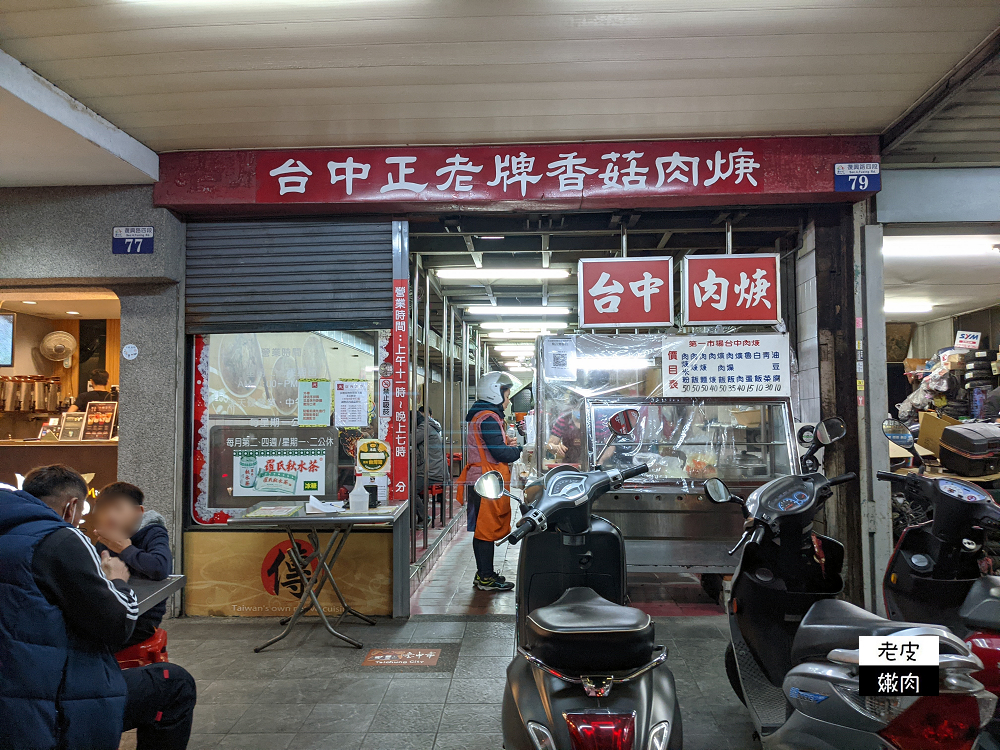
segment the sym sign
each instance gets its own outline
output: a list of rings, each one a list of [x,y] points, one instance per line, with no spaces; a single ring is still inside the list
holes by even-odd
[[[590,259],[578,261],[580,328],[659,328],[673,325],[673,261],[671,257]]]
[[[684,325],[746,324],[751,325],[775,324],[781,321],[779,259],[777,254],[741,255],[686,256],[683,261],[682,274],[682,311]]]

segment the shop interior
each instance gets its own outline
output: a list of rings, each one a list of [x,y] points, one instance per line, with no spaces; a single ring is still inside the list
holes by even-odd
[[[676,277],[686,254],[777,253],[782,257],[783,316],[792,341],[796,340],[794,265],[808,221],[807,209],[796,207],[755,209],[498,215],[410,216],[411,281],[416,292],[412,330],[418,406],[427,401],[434,419],[441,425],[450,471],[438,488],[434,479],[418,480],[415,492],[434,500],[413,529],[411,555],[416,571],[412,611],[433,614],[513,612],[513,598],[483,596],[472,588],[472,554],[463,545],[465,519],[453,498],[465,437],[465,414],[474,400],[477,376],[490,370],[505,370],[521,382],[514,388],[508,424],[523,427],[518,439],[526,448],[513,470],[515,488],[556,464],[571,461],[587,469],[598,461],[595,455],[567,455],[550,448],[552,425],[558,419],[590,408],[583,421],[598,424],[630,398],[640,404],[643,415],[642,448],[656,467],[657,482],[696,478],[690,468],[703,458],[714,466],[716,457],[701,456],[720,423],[734,426],[721,441],[744,456],[754,454],[753,469],[761,474],[787,471],[793,430],[777,409],[757,404],[702,404],[697,408],[645,403],[660,393],[659,340],[656,334],[677,332],[625,330],[575,336],[580,351],[592,346],[595,361],[615,363],[614,372],[604,365],[580,373],[573,383],[555,383],[536,375],[540,336],[578,334],[578,260],[590,258],[673,256]],[[635,508],[616,497],[597,509],[633,535],[663,549],[663,539],[690,539],[694,525],[712,524],[714,533],[726,535],[730,524],[692,514],[658,518],[655,506],[661,495],[650,495],[650,508]],[[638,567],[629,575],[630,599],[649,603],[650,611],[673,615],[679,606],[715,606],[696,574],[643,572]],[[501,572],[513,577],[518,547],[497,550]],[[685,450],[675,451],[656,437],[671,433],[685,434]],[[421,585],[421,566],[435,570],[428,586]],[[588,446],[602,442],[602,433],[587,438]],[[431,387],[423,389],[424,372],[431,372]],[[674,318],[679,320],[680,294],[676,294]],[[746,443],[769,443],[764,452]]]
[[[96,488],[117,480],[117,446],[120,338],[120,303],[112,291],[92,288],[44,289],[5,290],[0,297],[0,446],[0,482],[18,486],[20,476],[33,466],[59,462],[74,466]],[[95,371],[107,371],[107,383],[94,385],[90,378]],[[95,392],[81,402],[80,395],[89,391]]]
[[[907,424],[917,439],[917,449],[934,470],[949,471],[992,487],[1000,487],[1000,471],[995,454],[998,435],[994,435],[990,449],[989,431],[969,426],[983,434],[970,443],[953,444],[965,431],[945,430],[984,418],[987,399],[1000,383],[997,351],[1000,341],[1000,232],[982,233],[982,228],[957,226],[933,231],[888,227],[883,243],[887,352],[888,413]],[[896,461],[907,461],[909,455],[894,448]]]

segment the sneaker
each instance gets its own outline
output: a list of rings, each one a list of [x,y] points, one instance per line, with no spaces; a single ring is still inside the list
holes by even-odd
[[[514,583],[504,581],[502,582],[493,577],[483,578],[477,574],[475,581],[476,588],[485,591],[509,591],[514,589]]]
[[[496,572],[493,573],[493,578],[502,583],[506,583],[507,579],[503,576]]]

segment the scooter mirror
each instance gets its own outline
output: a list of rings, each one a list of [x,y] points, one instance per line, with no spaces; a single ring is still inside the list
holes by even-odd
[[[638,410],[634,409],[625,409],[614,414],[609,418],[608,423],[609,428],[616,436],[622,436],[631,434],[634,430],[638,422],[639,416]]]
[[[717,478],[710,478],[705,483],[705,494],[712,502],[720,504],[729,502],[731,498],[731,494],[726,484],[721,480]]]
[[[828,445],[842,438],[846,435],[846,424],[842,418],[838,417],[834,417],[824,420],[815,427],[814,440],[821,445]]]
[[[493,500],[497,500],[504,496],[505,487],[502,475],[497,471],[490,471],[479,478],[475,483],[474,488],[477,494],[485,498]]]
[[[900,421],[895,419],[885,419],[882,424],[883,434],[894,444],[908,450],[912,448],[914,444],[914,439],[912,434],[908,428]]]

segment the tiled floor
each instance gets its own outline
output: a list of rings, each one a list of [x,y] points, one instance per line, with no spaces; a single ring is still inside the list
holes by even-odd
[[[411,613],[427,615],[461,615],[514,614],[514,593],[495,593],[478,591],[471,585],[476,569],[472,548],[472,534],[462,528],[448,545],[441,556],[411,597]],[[687,574],[666,575],[661,574],[629,575],[628,592],[630,603],[655,617],[694,616],[723,615],[724,609],[702,592],[698,576]],[[495,550],[495,568],[511,581],[515,579],[521,545],[503,545]]]
[[[273,620],[184,618],[166,621],[171,660],[187,668],[198,680],[199,699],[190,749],[265,750],[498,750],[501,746],[500,708],[506,667],[512,651],[513,617],[504,615],[453,617],[424,615],[402,622],[383,620],[376,626],[350,625],[343,628],[365,642],[362,651],[337,642],[316,623],[300,624],[289,637],[259,655],[251,650],[279,629]],[[754,747],[748,714],[732,693],[724,673],[725,619],[719,616],[656,619],[657,641],[668,647],[681,705],[686,750],[749,750]],[[442,649],[436,667],[364,667],[361,663],[370,648],[402,646]]]

